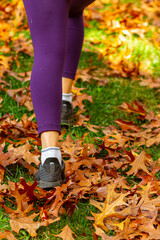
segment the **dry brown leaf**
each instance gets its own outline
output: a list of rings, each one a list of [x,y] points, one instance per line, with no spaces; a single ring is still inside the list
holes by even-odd
[[[150,174],[150,173],[147,168],[145,164],[146,158],[146,154],[144,150],[135,158],[135,159],[130,165],[133,167],[126,173],[128,174],[132,174],[136,175],[138,171],[139,170],[141,169],[147,173]]]
[[[70,225],[66,225],[62,230],[62,232],[60,234],[56,235],[54,233],[54,236],[62,238],[64,240],[74,240],[73,235],[76,235],[74,233],[69,226]]]
[[[11,234],[13,233],[6,230],[5,231],[0,233],[0,240],[5,239],[3,238],[7,238],[9,240],[17,240],[17,238],[15,238],[13,234]]]
[[[93,205],[98,208],[101,212],[102,213],[96,214],[92,212],[91,212],[94,217],[95,217],[95,221],[94,224],[98,227],[100,227],[106,231],[108,231],[108,229],[104,223],[104,220],[109,217],[116,217],[122,219],[124,218],[124,216],[115,211],[115,207],[123,205],[128,206],[128,204],[127,203],[123,201],[124,197],[128,195],[128,193],[124,194],[121,193],[119,197],[114,201],[110,204],[108,202],[107,196],[104,203],[100,203],[94,200],[90,200],[90,204]]]
[[[39,165],[40,161],[39,159],[39,155],[36,155],[34,154],[30,151],[32,148],[31,144],[30,144],[27,139],[26,142],[23,146],[17,147],[16,148],[12,146],[14,145],[12,144],[11,143],[8,147],[8,150],[10,150],[14,149],[14,151],[12,155],[13,156],[15,157],[16,156],[20,154],[21,154],[21,155],[26,162],[30,164],[32,163],[36,163],[34,164]]]
[[[14,230],[17,233],[19,233],[20,229],[22,229],[22,228],[26,229],[31,236],[32,237],[38,236],[37,235],[37,234],[36,230],[41,226],[47,226],[52,223],[60,220],[60,218],[59,217],[53,220],[54,219],[49,219],[44,221],[38,222],[34,222],[33,219],[37,216],[39,215],[37,214],[33,213],[35,214],[30,215],[29,217],[25,217],[17,219],[10,219],[10,224],[13,232]]]

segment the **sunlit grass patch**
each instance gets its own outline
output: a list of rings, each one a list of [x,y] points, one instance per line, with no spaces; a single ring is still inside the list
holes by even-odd
[[[98,29],[99,25],[98,21],[92,20],[90,23],[92,27],[85,29],[85,40],[84,44],[83,49],[87,48],[95,52],[99,55],[102,53],[104,60],[103,62],[108,59],[112,62],[121,65],[122,63],[121,61],[124,57],[128,61],[136,63],[134,64],[139,64],[139,68],[140,72],[147,73],[151,75],[160,76],[160,72],[159,68],[160,64],[160,50],[155,46],[153,41],[151,41],[154,34],[155,29],[153,28],[143,35],[143,39],[137,34],[135,34],[128,36],[129,32],[125,31],[120,34],[114,32],[110,34],[106,33],[103,29]],[[112,49],[113,52],[109,51]],[[114,43],[117,42],[117,44]]]

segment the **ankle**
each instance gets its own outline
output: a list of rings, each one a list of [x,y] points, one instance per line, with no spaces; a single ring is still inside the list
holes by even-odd
[[[59,147],[58,143],[59,137],[59,132],[55,131],[46,131],[41,133],[41,137],[42,149],[44,149],[50,147]]]

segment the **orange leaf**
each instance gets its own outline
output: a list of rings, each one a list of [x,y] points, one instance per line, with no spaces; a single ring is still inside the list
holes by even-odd
[[[10,224],[13,232],[14,230],[17,233],[19,233],[20,229],[24,228],[25,229],[27,230],[29,234],[33,237],[37,236],[36,230],[41,226],[47,226],[52,223],[60,220],[60,217],[57,218],[53,220],[54,219],[44,220],[46,221],[36,222],[32,220],[39,214],[35,214],[35,213],[33,214],[28,217],[26,217],[18,219],[10,219]]]
[[[109,217],[116,217],[122,219],[125,217],[114,210],[117,206],[124,205],[128,206],[128,204],[122,200],[122,199],[130,193],[123,194],[121,193],[119,197],[114,201],[110,204],[109,205],[108,200],[107,196],[106,199],[104,203],[100,203],[94,200],[90,200],[90,203],[96,207],[102,212],[98,214],[91,212],[92,214],[95,218],[95,222],[94,224],[98,227],[100,227],[106,231],[108,231],[108,229],[105,225],[103,220]]]
[[[145,151],[142,151],[136,158],[133,162],[134,163],[129,164],[133,167],[126,173],[128,174],[132,174],[136,175],[139,169],[141,169],[145,171],[146,173],[150,174],[150,173],[147,168],[145,164],[146,156],[146,155]]]
[[[76,235],[74,233],[69,226],[70,225],[66,225],[62,230],[62,232],[60,234],[56,235],[53,234],[54,236],[62,238],[64,240],[74,240],[73,235]]]
[[[17,238],[15,238],[13,234],[10,232],[6,230],[6,231],[0,233],[0,240],[5,239],[3,238],[7,238],[9,240],[17,240]]]

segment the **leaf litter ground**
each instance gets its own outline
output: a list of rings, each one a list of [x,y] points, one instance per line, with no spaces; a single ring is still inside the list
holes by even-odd
[[[75,82],[72,91],[74,96],[73,101],[75,112],[73,121],[75,125],[69,129],[63,128],[60,138],[60,146],[66,165],[66,183],[49,191],[42,190],[38,187],[34,177],[40,163],[41,142],[37,134],[37,127],[31,99],[29,86],[27,82],[30,78],[31,71],[20,73],[13,71],[13,66],[6,67],[10,60],[14,60],[20,68],[21,63],[18,59],[18,52],[23,51],[33,57],[32,46],[26,40],[26,36],[19,34],[16,40],[8,31],[3,35],[3,41],[10,39],[14,47],[16,55],[8,56],[4,54],[11,51],[11,45],[2,45],[3,56],[1,73],[3,77],[1,81],[1,90],[19,104],[19,108],[24,106],[29,112],[22,114],[19,119],[9,112],[2,115],[0,127],[1,136],[0,157],[0,201],[4,216],[1,221],[5,223],[5,215],[9,218],[10,228],[8,229],[3,226],[0,235],[0,239],[26,239],[39,237],[37,229],[48,226],[61,222],[64,215],[69,221],[61,229],[61,233],[46,232],[46,239],[60,238],[69,240],[76,239],[117,239],[160,239],[159,211],[160,201],[159,197],[160,185],[159,180],[160,160],[159,156],[155,161],[148,149],[160,143],[160,115],[150,109],[141,101],[136,99],[129,103],[124,101],[116,106],[117,111],[125,112],[128,119],[116,118],[112,125],[95,124],[86,107],[94,105],[93,97],[85,92],[84,85],[96,82],[97,87],[109,86],[109,77],[130,77],[133,81],[137,81],[142,86],[147,86],[158,93],[159,79],[154,68],[150,64],[150,69],[144,68],[146,59],[139,58],[131,63],[128,59],[132,57],[131,50],[122,48],[127,41],[124,35],[138,34],[141,40],[150,30],[150,26],[145,28],[145,22],[142,16],[147,16],[152,22],[154,34],[154,47],[159,48],[159,34],[157,30],[158,19],[156,14],[159,2],[144,2],[139,10],[138,6],[117,1],[113,2],[113,13],[108,14],[108,0],[98,1],[85,12],[85,27],[90,30],[93,18],[100,22],[100,29],[108,29],[105,34],[115,32],[122,33],[114,37],[115,41],[112,45],[109,39],[98,40],[94,37],[86,41],[83,49],[86,54],[93,51],[106,67],[98,68],[91,57],[88,67],[82,68],[78,70]],[[8,29],[12,27],[19,26],[19,32],[26,28],[24,8],[21,2],[16,1],[12,4],[5,1],[2,3],[3,21],[10,14],[15,17],[15,22],[3,23],[2,29],[5,25]],[[80,235],[71,229],[70,222],[79,205],[83,201],[92,206],[90,214],[83,216],[91,222],[90,228],[93,234],[88,237],[82,228]],[[12,83],[7,74],[23,84],[19,87],[13,88]],[[117,16],[121,17],[120,26],[112,25]],[[6,98],[2,97],[1,101],[2,113]],[[135,19],[130,20],[125,14],[131,15]],[[17,166],[19,170],[19,176],[15,176]],[[77,88],[80,79],[84,84]],[[114,54],[121,49],[116,58]],[[20,235],[24,228],[27,232]],[[99,41],[105,45],[99,47]],[[153,9],[152,14],[148,10]]]

